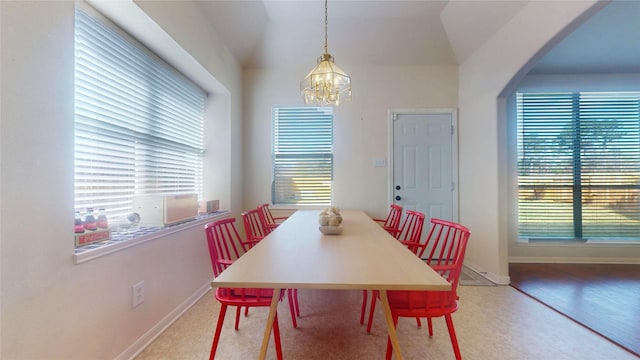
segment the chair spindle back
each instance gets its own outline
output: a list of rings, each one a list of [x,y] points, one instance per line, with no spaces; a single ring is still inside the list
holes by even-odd
[[[210,257],[212,262],[213,272],[216,277],[242,255],[246,251],[243,247],[243,242],[235,226],[235,218],[226,218],[206,224],[205,229]]]
[[[251,248],[266,236],[267,234],[266,230],[260,218],[260,210],[256,208],[247,211],[241,214],[243,221],[244,228],[247,240],[246,239],[247,250]]]
[[[407,209],[405,218],[396,237],[396,238],[418,256],[423,245],[421,245],[421,240],[425,217],[423,213]]]
[[[435,218],[431,218],[431,228],[424,246],[419,254],[432,268],[437,271],[451,283],[454,292],[457,287],[462,269],[462,264],[466,248],[467,241],[470,235],[468,228],[457,223]],[[425,252],[428,255],[424,256]]]

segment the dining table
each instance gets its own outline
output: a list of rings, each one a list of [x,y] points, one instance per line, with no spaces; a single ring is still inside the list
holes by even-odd
[[[342,233],[333,235],[325,235],[319,231],[318,219],[321,210],[297,210],[255,246],[237,260],[212,281],[212,287],[249,288],[273,288],[276,295],[283,289],[309,289],[378,290],[386,319],[388,335],[391,341],[396,359],[402,359],[401,352],[387,297],[387,290],[427,290],[450,291],[451,285],[380,226],[362,210],[342,210]],[[260,350],[259,359],[265,358],[279,299],[278,295],[273,297]]]

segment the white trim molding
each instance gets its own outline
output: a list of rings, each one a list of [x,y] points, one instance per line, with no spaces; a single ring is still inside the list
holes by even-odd
[[[150,329],[132,344],[123,352],[114,359],[116,360],[133,360],[138,355],[150,344],[197,302],[211,290],[211,283],[207,282],[193,294],[172,311],[166,315],[163,319]]]

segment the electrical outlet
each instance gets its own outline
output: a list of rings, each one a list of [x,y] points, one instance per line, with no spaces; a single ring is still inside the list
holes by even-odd
[[[144,289],[144,280],[132,285],[132,308],[134,308],[138,306],[144,302],[144,298],[145,294]]]

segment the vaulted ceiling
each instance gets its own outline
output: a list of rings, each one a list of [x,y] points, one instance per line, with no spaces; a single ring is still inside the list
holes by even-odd
[[[346,70],[354,66],[402,66],[457,65],[465,61],[469,56],[524,7],[529,0],[507,1],[473,1],[457,0],[447,1],[415,0],[411,1],[391,0],[360,1],[328,0],[328,50],[336,59],[336,63]],[[203,12],[234,55],[245,68],[268,68],[311,67],[324,50],[324,0],[217,0],[199,2]],[[640,72],[640,1],[616,0],[595,15],[549,52],[532,72],[541,73],[578,72],[607,72],[614,68],[618,72]]]

